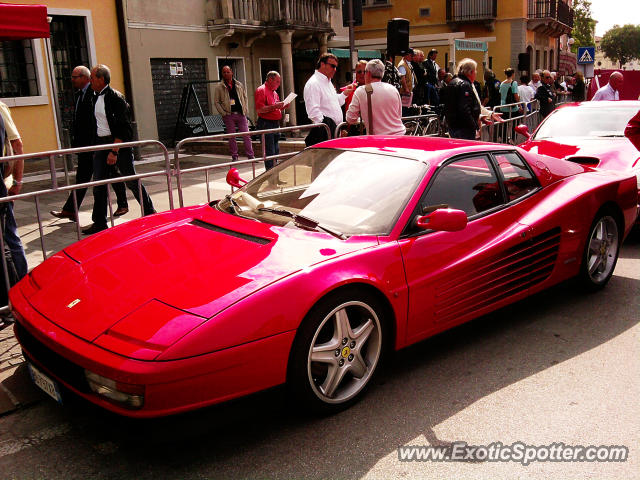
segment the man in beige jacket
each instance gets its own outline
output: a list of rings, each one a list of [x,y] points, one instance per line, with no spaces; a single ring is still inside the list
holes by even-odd
[[[230,66],[224,66],[222,69],[222,81],[214,88],[214,103],[217,110],[221,115],[226,127],[226,133],[245,132],[249,131],[246,114],[248,109],[248,101],[245,87],[237,80],[233,78],[233,72]],[[232,161],[238,160],[238,150],[235,137],[228,138]],[[248,135],[243,137],[245,149],[248,158],[254,158],[254,154],[251,142],[251,137]]]

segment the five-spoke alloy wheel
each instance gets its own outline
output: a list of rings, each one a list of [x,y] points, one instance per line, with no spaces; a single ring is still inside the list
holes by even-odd
[[[289,379],[291,387],[295,389],[294,393],[315,410],[327,413],[339,410],[348,406],[357,400],[371,380],[381,359],[385,340],[383,310],[374,296],[361,292],[356,295],[352,292],[346,291],[331,295],[319,303],[306,317],[297,335],[290,359]]]
[[[620,237],[617,221],[610,215],[606,213],[597,217],[594,221],[588,235],[582,264],[581,277],[585,285],[592,289],[598,289],[604,287],[612,275],[618,258],[620,246]]]

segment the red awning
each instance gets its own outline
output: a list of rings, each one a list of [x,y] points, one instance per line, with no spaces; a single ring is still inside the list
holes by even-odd
[[[47,19],[47,9],[46,5],[28,5],[0,3],[0,41],[5,40],[17,40],[35,38],[49,38],[50,34]]]

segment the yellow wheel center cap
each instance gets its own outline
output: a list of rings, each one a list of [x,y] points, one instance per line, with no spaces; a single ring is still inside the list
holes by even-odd
[[[343,358],[347,358],[349,356],[350,352],[350,348],[347,346],[346,346],[342,349],[341,354]]]

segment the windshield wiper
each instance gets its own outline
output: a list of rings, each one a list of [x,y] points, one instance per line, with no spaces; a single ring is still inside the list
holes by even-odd
[[[237,202],[232,196],[232,194],[226,194],[225,199],[229,201],[229,207],[230,212],[240,217],[254,221],[260,221],[256,219],[242,214],[242,211],[240,206]]]
[[[598,135],[598,138],[604,138],[619,137],[623,137],[626,135],[620,134],[610,134],[606,135]]]
[[[321,230],[332,235],[338,239],[345,240],[349,237],[339,232],[329,228],[310,218],[299,214],[296,214],[288,210],[268,207],[263,207],[258,209],[259,211],[272,213],[290,218],[291,218],[296,226],[300,228],[316,230]]]

